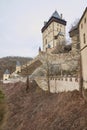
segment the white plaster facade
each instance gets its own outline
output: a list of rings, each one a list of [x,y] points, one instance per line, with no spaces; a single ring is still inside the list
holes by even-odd
[[[65,92],[69,91],[78,90],[79,92],[79,79],[74,78],[76,77],[69,78],[71,77],[66,78],[62,77],[64,78],[51,78],[50,81],[50,92],[53,93]]]
[[[59,77],[61,78],[55,77],[53,77],[49,79],[50,87],[50,92],[53,93],[65,92],[77,90],[79,91],[79,78],[71,77]],[[42,77],[36,77],[35,80],[42,90],[43,89],[45,91],[47,91],[48,90],[47,79]]]
[[[10,78],[10,74],[3,74],[3,80],[8,80]]]
[[[79,25],[80,39],[80,43],[81,55],[82,69],[83,83],[83,87],[87,89],[87,6],[80,20]]]
[[[16,73],[22,72],[21,71],[21,66],[16,66]]]
[[[16,66],[16,71],[14,72],[19,73],[21,72],[21,65],[19,61],[17,61]]]
[[[3,75],[3,80],[8,80],[10,77],[10,73],[8,69],[7,69]]]

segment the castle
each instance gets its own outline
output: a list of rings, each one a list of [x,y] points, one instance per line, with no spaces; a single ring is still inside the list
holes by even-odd
[[[32,67],[30,66],[37,65],[33,67],[34,69],[32,72],[31,70],[32,74],[36,69],[38,73],[43,68],[37,68],[40,67],[41,63],[44,65],[46,65],[47,59],[53,66],[56,65],[58,66],[58,70],[61,70],[61,74],[59,78],[59,76],[50,78],[50,85],[52,89],[52,91],[56,91],[54,90],[53,90],[52,86],[57,86],[57,92],[69,90],[70,91],[71,89],[71,91],[75,89],[79,90],[79,79],[81,75],[80,73],[81,69],[80,66],[81,68],[79,61],[80,63],[80,51],[81,49],[81,53],[82,71],[83,83],[86,89],[87,85],[86,86],[87,77],[87,72],[84,70],[86,70],[87,62],[86,56],[85,56],[87,52],[86,48],[87,46],[86,44],[87,40],[87,27],[86,29],[87,23],[86,21],[87,17],[87,7],[86,9],[78,24],[75,26],[73,26],[69,32],[70,38],[71,36],[72,48],[69,52],[65,53],[52,54],[56,47],[59,47],[62,43],[62,42],[66,41],[66,23],[67,23],[63,18],[63,14],[59,15],[57,11],[54,12],[47,22],[44,22],[44,25],[41,30],[42,34],[43,44],[43,50],[42,52],[40,48],[39,51],[39,55],[30,63],[26,65],[20,66],[16,66],[16,70],[15,72],[19,71],[21,73],[25,72],[26,68],[28,68],[32,69]],[[72,72],[75,71],[75,75],[74,76],[74,72],[71,76],[67,77],[63,77],[63,72],[66,72],[65,75],[69,72],[68,71]],[[40,78],[36,78],[38,84],[39,83],[41,83],[41,78],[39,77]],[[59,90],[58,85],[59,83],[61,87],[60,89],[62,90]],[[68,87],[67,89],[64,85],[65,83],[67,87]],[[40,87],[41,84],[39,84]],[[73,88],[72,87],[70,88],[71,85]],[[29,75],[31,74],[30,72]],[[70,85],[69,87],[68,84]],[[75,86],[76,83],[76,88]],[[68,81],[67,79],[68,78]],[[40,82],[39,81],[40,79]],[[63,89],[62,87],[63,86]]]

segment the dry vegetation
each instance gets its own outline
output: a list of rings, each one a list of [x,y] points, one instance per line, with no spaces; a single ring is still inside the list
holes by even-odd
[[[5,96],[2,91],[1,88],[1,82],[0,85],[0,125],[1,127],[4,119],[4,116],[6,111],[6,107]],[[1,130],[1,129],[0,128],[0,130]]]
[[[7,120],[7,124],[4,126],[3,130],[87,130],[87,105],[84,101],[82,97],[80,95],[78,91],[69,92],[65,93],[55,94],[50,94],[41,90],[33,80],[33,83],[31,83],[31,88],[30,86],[29,92],[26,92],[26,85],[22,83],[20,83],[4,85],[4,91],[6,95],[7,99],[7,103],[9,107],[9,116]]]

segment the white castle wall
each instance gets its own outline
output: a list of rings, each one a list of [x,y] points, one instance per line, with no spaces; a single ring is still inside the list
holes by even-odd
[[[61,78],[60,79],[58,78],[51,78],[50,81],[50,92],[54,93],[63,92],[65,91],[66,93],[68,91],[79,90],[79,79],[77,79],[74,77],[70,77],[66,78],[65,77]]]
[[[66,77],[68,78],[62,77],[63,78],[53,77],[55,78],[51,78],[49,79],[50,83],[50,92],[53,93],[65,92],[69,91],[78,90],[79,92],[79,79],[74,77]],[[49,90],[48,89],[47,81],[46,78],[40,77],[36,77],[35,80],[40,88],[44,90],[45,91]]]
[[[26,76],[25,78],[19,77],[21,78],[15,78],[17,77],[13,78],[9,78],[8,80],[3,80],[4,85],[5,84],[10,83],[14,83],[22,81],[20,82],[26,82]]]

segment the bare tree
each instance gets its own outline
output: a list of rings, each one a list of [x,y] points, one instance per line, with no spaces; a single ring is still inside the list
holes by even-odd
[[[48,92],[50,92],[50,64],[48,59],[48,55],[47,53],[46,64],[46,69],[45,67],[46,71],[46,76],[48,88]]]
[[[51,60],[50,62],[49,59],[49,54],[47,54],[45,61],[44,69],[45,69],[46,78],[48,87],[48,91],[50,92],[50,77],[57,75],[58,75],[58,74],[60,70],[59,69],[59,65],[57,64],[52,64]]]
[[[27,75],[26,86],[26,92],[28,92],[30,85],[29,79],[29,75]]]
[[[53,54],[66,53],[70,51],[71,49],[71,44],[67,44],[67,41],[65,40],[58,42],[53,52],[52,51]]]
[[[23,71],[21,72],[24,77],[25,75],[27,79],[26,80],[26,92],[28,92],[30,86],[29,75],[29,69],[27,63],[26,61],[25,67],[26,65],[26,69],[20,71]]]

